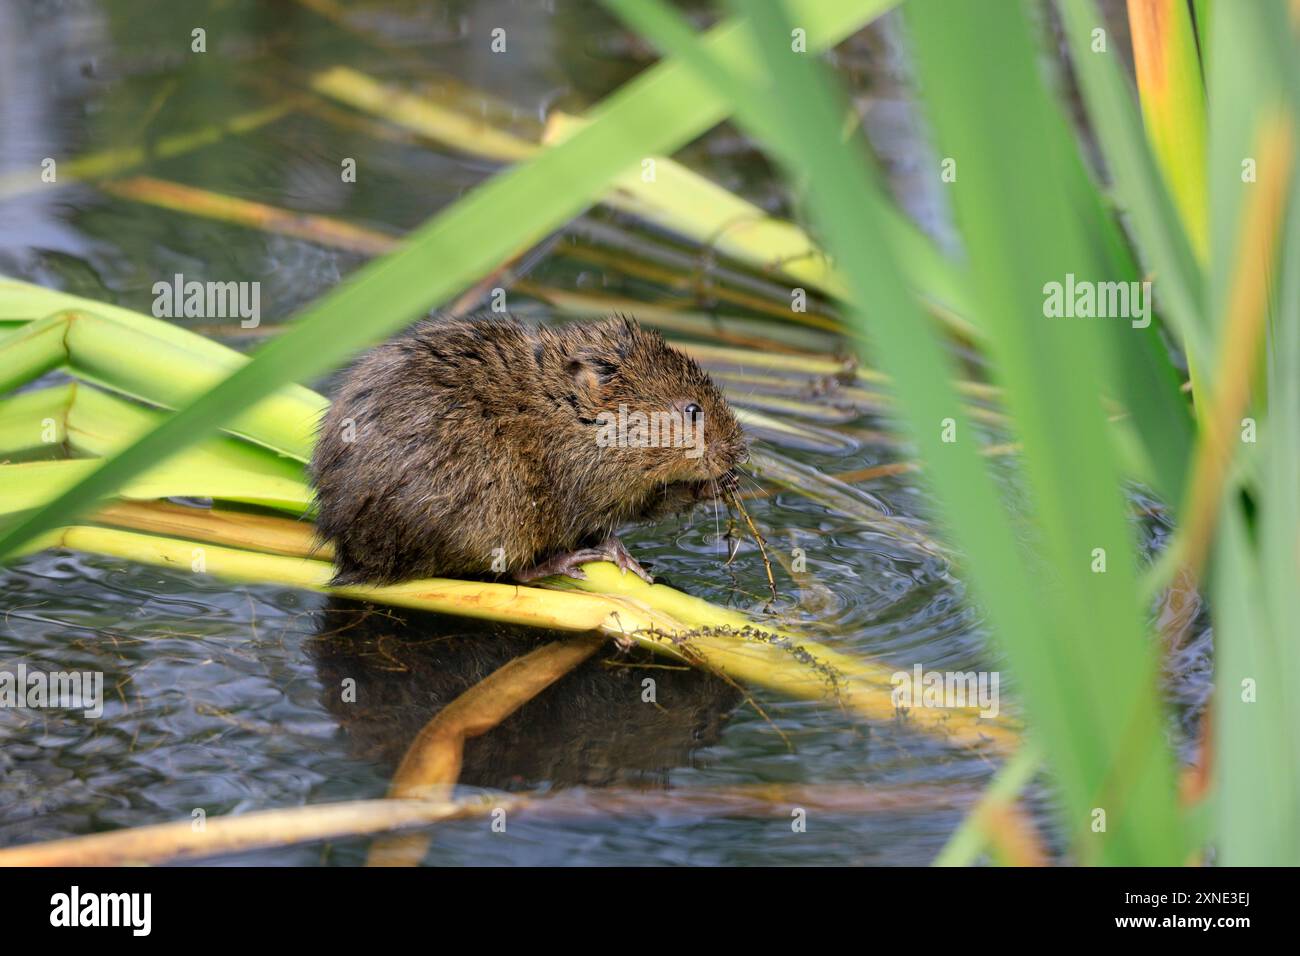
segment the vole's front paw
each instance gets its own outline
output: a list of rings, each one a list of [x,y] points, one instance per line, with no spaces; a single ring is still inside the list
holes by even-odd
[[[514,573],[513,578],[520,583],[528,583],[545,577],[561,575],[580,580],[588,578],[580,566],[586,562],[607,561],[614,563],[624,573],[631,571],[649,583],[653,583],[653,577],[643,569],[633,556],[629,553],[618,538],[611,537],[604,540],[600,545],[553,556],[531,568]]]
[[[604,540],[600,547],[605,552],[606,558],[618,566],[624,574],[631,571],[648,583],[654,584],[654,577],[642,567],[617,537],[612,536]]]

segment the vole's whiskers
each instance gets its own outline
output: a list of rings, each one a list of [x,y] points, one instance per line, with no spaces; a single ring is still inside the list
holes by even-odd
[[[721,536],[719,506],[720,491],[716,479],[711,477],[710,481],[712,493],[712,501],[715,519],[715,536],[720,542]]]
[[[764,488],[755,478],[738,470],[733,473],[736,475],[738,483],[748,483],[749,487],[754,493],[756,497],[764,497]]]

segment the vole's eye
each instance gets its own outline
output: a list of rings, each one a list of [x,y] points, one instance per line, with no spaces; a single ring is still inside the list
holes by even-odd
[[[697,403],[689,403],[683,407],[684,417],[689,421],[694,422],[703,417],[703,410]]]

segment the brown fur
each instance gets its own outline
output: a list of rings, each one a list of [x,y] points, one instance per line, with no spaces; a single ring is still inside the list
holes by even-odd
[[[311,469],[317,493],[320,533],[337,548],[337,582],[389,582],[421,576],[481,576],[491,574],[495,549],[504,549],[505,574],[517,573],[548,557],[594,543],[627,523],[686,509],[734,481],[733,468],[746,452],[741,430],[723,395],[694,361],[630,319],[611,319],[595,325],[535,328],[498,318],[426,321],[368,353],[349,371],[321,427]],[[597,439],[599,413],[617,413],[620,405],[648,414],[680,408],[690,402],[703,408],[705,455],[689,459],[682,448],[599,447]]]

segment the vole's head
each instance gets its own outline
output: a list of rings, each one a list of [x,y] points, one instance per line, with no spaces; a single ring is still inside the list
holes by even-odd
[[[720,479],[721,488],[735,484],[733,470],[748,454],[742,429],[721,391],[691,357],[667,344],[657,331],[641,328],[634,320],[620,317],[590,326],[571,328],[569,372],[574,378],[578,393],[596,421],[595,438],[604,455],[628,467],[626,472],[646,488],[681,482],[710,482]]]

